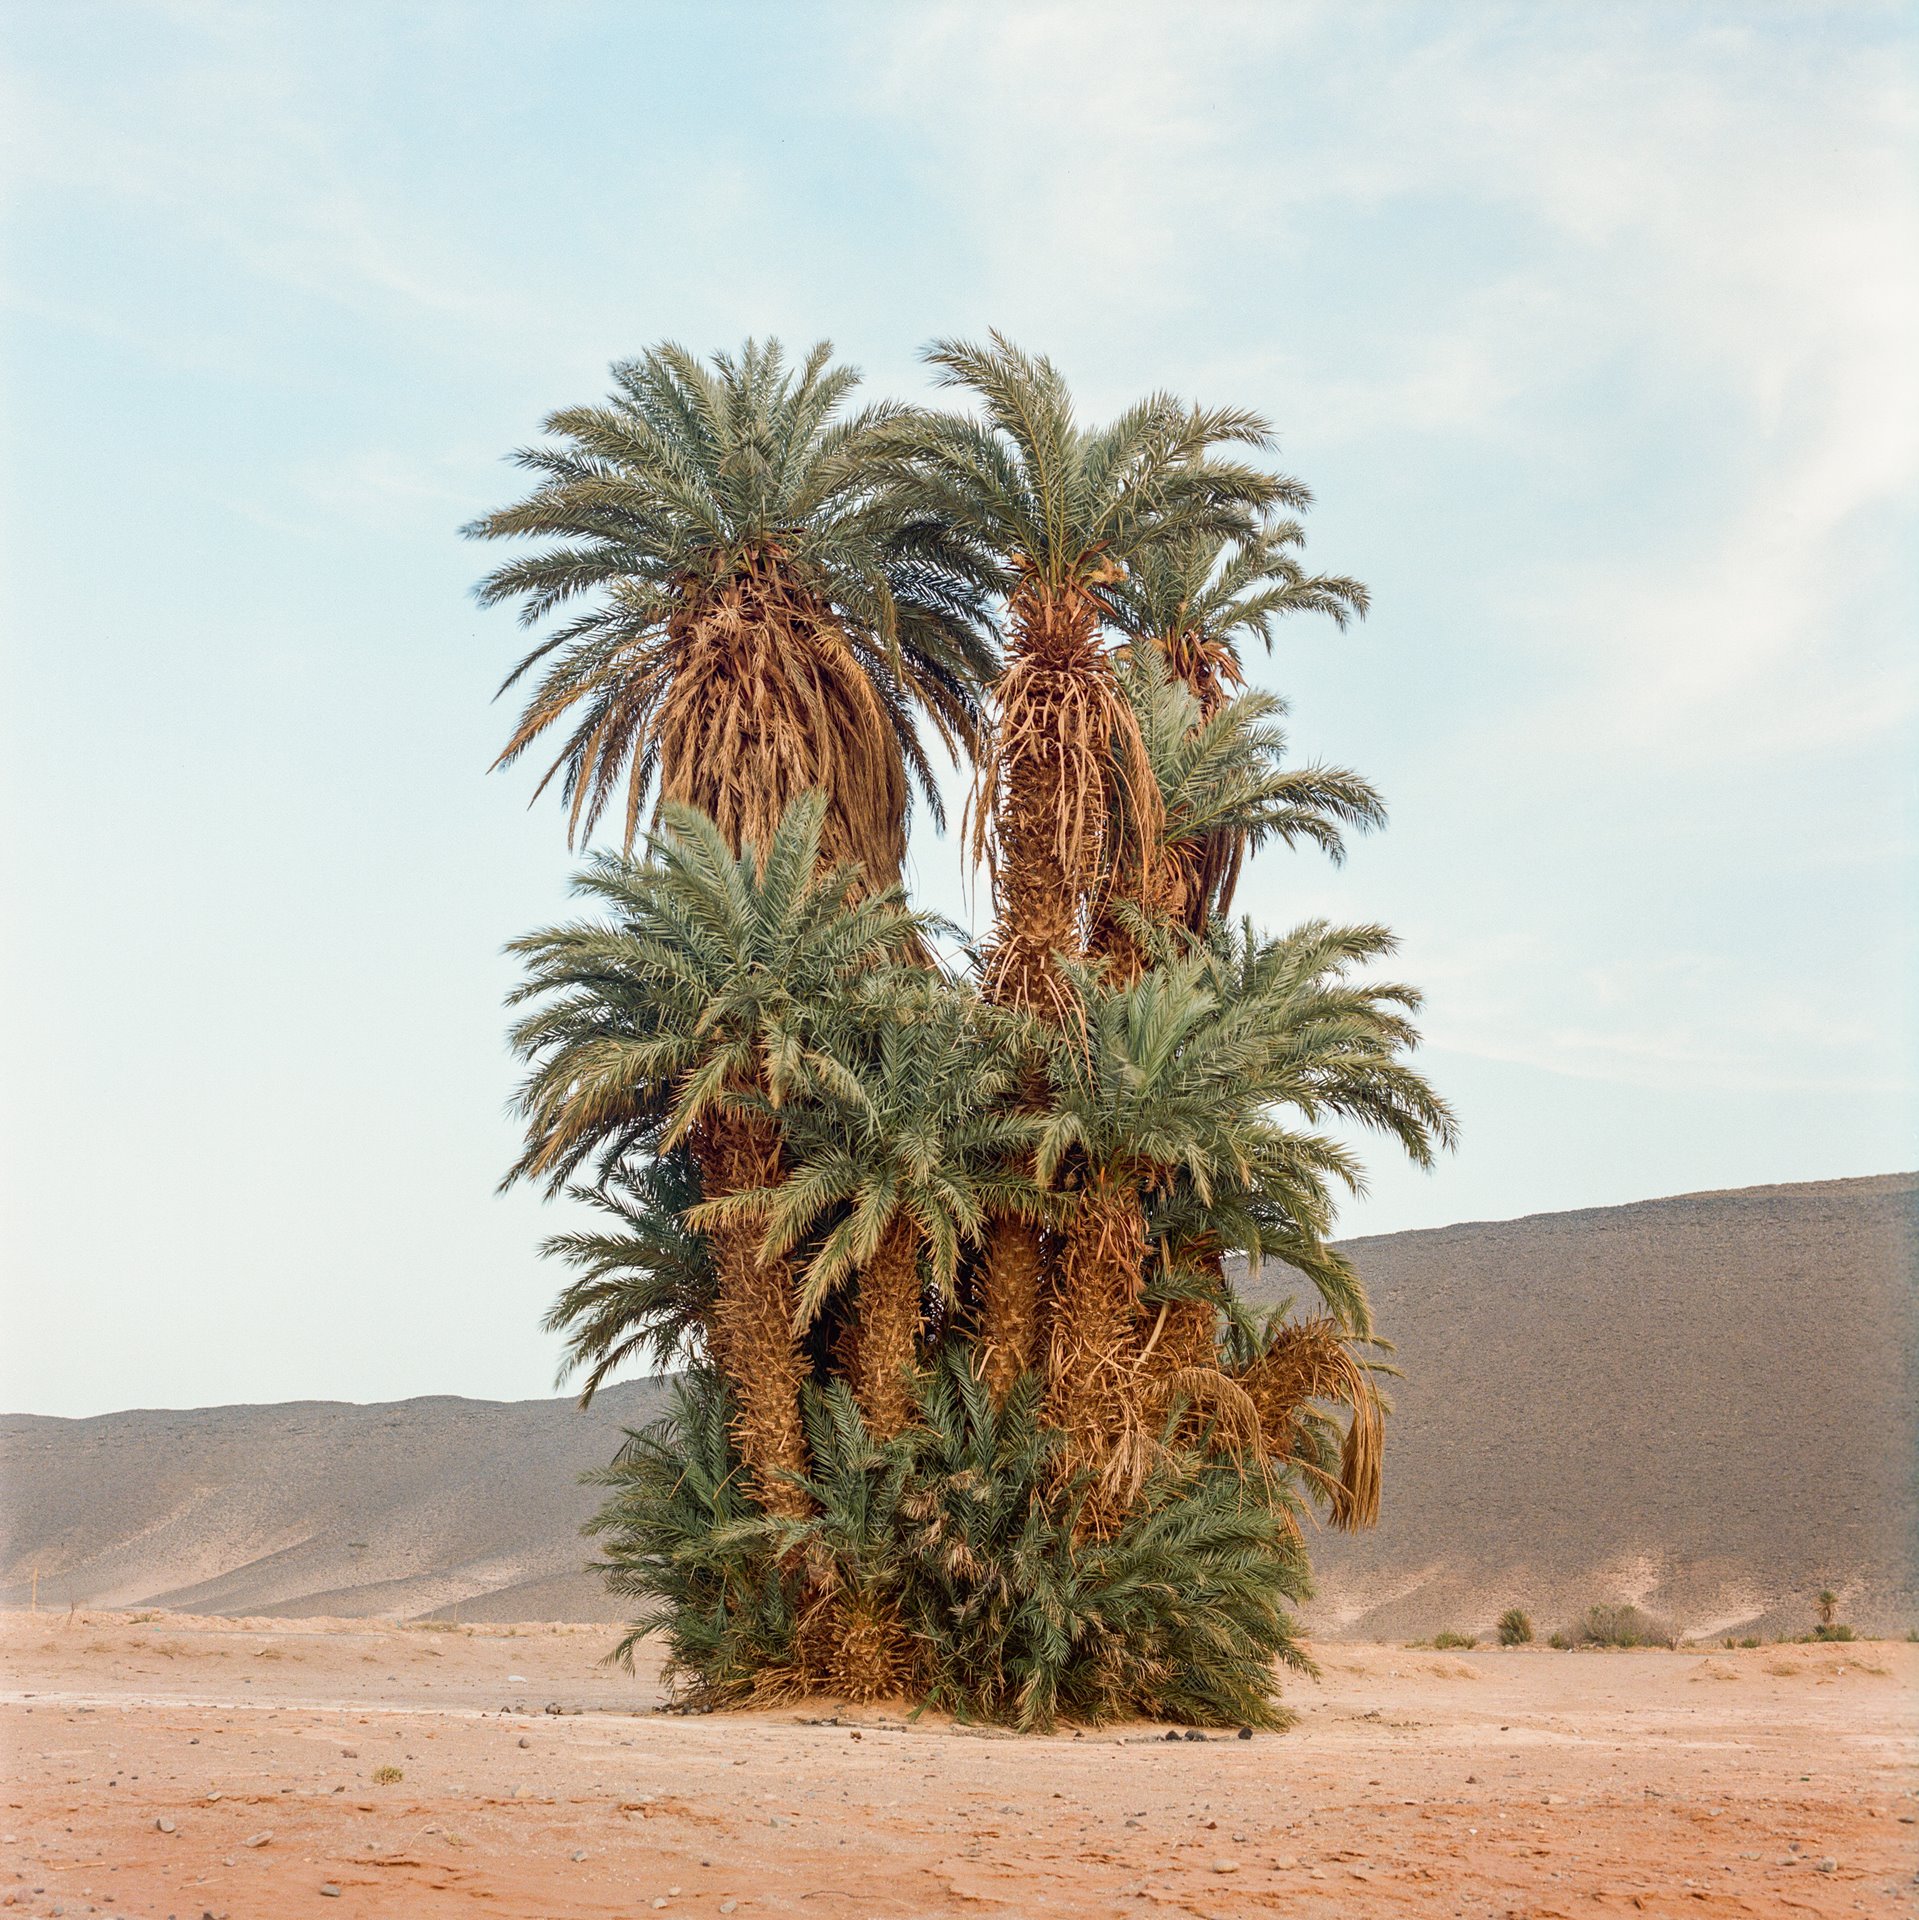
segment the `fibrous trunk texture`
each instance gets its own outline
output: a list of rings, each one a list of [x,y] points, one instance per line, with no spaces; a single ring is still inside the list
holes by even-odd
[[[1015,1216],[1002,1216],[993,1221],[982,1273],[979,1315],[982,1376],[996,1405],[1002,1405],[1020,1375],[1037,1365],[1039,1352],[1042,1245],[1040,1228]]]
[[[855,1394],[870,1431],[881,1440],[893,1438],[906,1427],[912,1402],[912,1381],[920,1323],[920,1288],[917,1232],[907,1218],[897,1216],[882,1236],[873,1257],[861,1273],[859,1285],[858,1343]]]
[[[1143,1467],[1145,1437],[1139,1421],[1141,1390],[1138,1362],[1142,1337],[1138,1314],[1145,1250],[1145,1214],[1137,1184],[1122,1178],[1099,1177],[1071,1197],[1061,1248],[1048,1336],[1046,1413],[1049,1423],[1065,1434],[1067,1467],[1097,1471],[1101,1481],[1100,1510],[1123,1511]]]
[[[1058,970],[1059,957],[1083,957],[1092,908],[1109,878],[1106,838],[1116,787],[1124,783],[1145,839],[1156,837],[1156,790],[1135,720],[1099,635],[1100,603],[1086,586],[1054,587],[1028,578],[1010,596],[1007,663],[994,689],[995,726],[982,759],[975,849],[991,852],[998,913],[985,982],[990,998],[1058,1018],[1067,1012]]]
[[[1054,588],[1029,577],[1010,596],[1008,662],[994,690],[995,722],[980,769],[982,802],[976,816],[976,851],[992,853],[997,916],[984,982],[988,998],[1056,1021],[1071,1017],[1071,994],[1060,972],[1060,960],[1084,958],[1088,932],[1108,877],[1106,837],[1117,782],[1124,781],[1151,838],[1157,794],[1134,718],[1099,636],[1101,604],[1084,584]],[[998,1402],[1037,1355],[1042,1329],[1042,1242],[1034,1225],[1000,1215],[989,1224],[980,1331],[989,1385]]]
[[[661,795],[706,810],[735,848],[750,840],[763,855],[785,810],[798,796],[817,788],[828,797],[821,856],[828,861],[859,860],[869,887],[884,887],[897,879],[904,853],[906,774],[898,737],[873,683],[828,607],[791,577],[781,554],[771,550],[752,556],[715,583],[690,583],[668,625],[668,647],[657,671],[665,685],[655,727]]]
[[[806,1368],[794,1335],[796,1292],[791,1260],[760,1258],[761,1228],[740,1220],[711,1228],[708,1239],[717,1279],[714,1319],[715,1357],[734,1389],[734,1435],[741,1457],[753,1475],[757,1498],[767,1513],[798,1518],[810,1510],[806,1494],[784,1476],[805,1473],[807,1454],[800,1410],[800,1389]],[[693,1141],[705,1194],[711,1198],[771,1187],[784,1175],[777,1129],[758,1115],[718,1114],[703,1122]]]

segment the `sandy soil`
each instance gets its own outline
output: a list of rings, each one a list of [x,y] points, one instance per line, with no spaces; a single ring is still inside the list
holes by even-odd
[[[256,1920],[258,1916],[503,1916],[542,1920],[665,1913],[901,1920],[922,1915],[1355,1915],[1844,1915],[1909,1911],[1919,1855],[1913,1714],[1919,1647],[1885,1643],[1705,1653],[1431,1652],[1340,1644],[1323,1649],[1324,1680],[1291,1688],[1301,1722],[1284,1735],[1168,1742],[1144,1727],[1032,1741],[821,1709],[691,1720],[658,1713],[658,1680],[604,1670],[605,1627],[452,1628],[45,1613],[0,1615],[0,1753],[7,1759],[0,1905],[26,1913]]]

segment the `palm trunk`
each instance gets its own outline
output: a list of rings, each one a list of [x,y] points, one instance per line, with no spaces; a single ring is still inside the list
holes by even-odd
[[[1137,1311],[1144,1273],[1146,1217],[1137,1186],[1125,1176],[1101,1175],[1074,1197],[1063,1240],[1056,1296],[1049,1331],[1047,1418],[1066,1435],[1068,1467],[1111,1474],[1117,1455],[1137,1434],[1139,1328]]]
[[[790,1259],[761,1260],[761,1228],[744,1222],[728,1222],[712,1229],[708,1238],[716,1273],[715,1356],[733,1388],[736,1409],[733,1429],[740,1456],[752,1474],[758,1500],[766,1513],[801,1518],[811,1509],[806,1494],[785,1477],[805,1472],[808,1459],[800,1410],[800,1388],[806,1369],[794,1336],[796,1292]],[[782,1154],[776,1129],[762,1117],[727,1114],[704,1122],[693,1141],[705,1194],[709,1199],[772,1186],[780,1179]]]
[[[1098,641],[1099,604],[1085,588],[1051,589],[1027,581],[1012,595],[1008,663],[994,690],[997,728],[981,775],[989,780],[997,917],[986,991],[998,1002],[1056,1016],[1063,1011],[1057,962],[1083,956],[1087,900],[1098,881],[1112,780],[1111,761],[1115,724],[1129,714],[1111,662]]]
[[[1037,1364],[1039,1356],[1042,1249],[1039,1227],[1014,1216],[998,1216],[992,1224],[983,1271],[979,1319],[983,1377],[996,1407],[1002,1406],[1018,1378]]]
[[[892,1439],[906,1427],[911,1411],[913,1373],[920,1322],[919,1248],[917,1231],[905,1216],[895,1216],[860,1276],[856,1396],[870,1431],[879,1440]]]
[[[1012,595],[1008,663],[995,690],[997,726],[983,774],[990,784],[997,917],[984,988],[989,999],[1059,1021],[1070,1014],[1070,992],[1060,974],[1060,961],[1085,955],[1089,901],[1100,883],[1113,780],[1114,737],[1130,716],[1109,658],[1099,644],[1099,605],[1086,588],[1050,589],[1028,580]],[[989,1222],[980,1321],[986,1378],[997,1404],[1038,1356],[1043,1336],[1044,1264],[1038,1228],[1003,1214]],[[1139,780],[1144,753],[1128,758],[1128,777]]]

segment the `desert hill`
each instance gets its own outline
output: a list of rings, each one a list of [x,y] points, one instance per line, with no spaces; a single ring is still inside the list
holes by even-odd
[[[1573,1618],[1594,1600],[1632,1600],[1694,1632],[1805,1632],[1813,1618],[1812,1595],[1831,1585],[1856,1625],[1902,1632],[1919,1621],[1919,1283],[1919,1175],[1905,1174],[1704,1194],[1348,1241],[1404,1378],[1392,1383],[1381,1525],[1367,1534],[1316,1539],[1317,1625],[1373,1638],[1486,1628],[1507,1605],[1523,1605],[1544,1625]],[[1254,1293],[1291,1292],[1275,1272]]]
[[[1515,1603],[1549,1625],[1600,1599],[1632,1599],[1696,1632],[1802,1630],[1816,1590],[1831,1584],[1859,1627],[1902,1631],[1919,1619],[1919,1318],[1915,1282],[1917,1174],[1703,1194],[1350,1241],[1404,1378],[1394,1383],[1382,1524],[1370,1535],[1316,1539],[1318,1631],[1388,1637],[1479,1627]],[[229,1614],[452,1615],[468,1619],[611,1619],[577,1529],[597,1498],[576,1476],[610,1457],[623,1426],[646,1420],[660,1389],[643,1381],[609,1388],[584,1415],[567,1399],[507,1404],[438,1397],[374,1406],[322,1403],[118,1413],[85,1420],[0,1417],[0,1606],[26,1605],[37,1566],[41,1605],[147,1605]],[[1291,1290],[1271,1271],[1251,1290],[1269,1298]]]
[[[612,1458],[624,1427],[650,1420],[662,1394],[652,1381],[606,1388],[583,1414],[571,1398],[502,1404],[440,1395],[372,1406],[325,1402],[116,1413],[82,1420],[5,1416],[0,1431],[0,1606],[26,1604],[37,1565],[41,1605],[152,1605],[200,1613],[417,1617],[445,1611],[469,1620],[613,1619],[597,1579],[581,1571],[590,1552],[578,1529],[598,1500],[577,1478]]]

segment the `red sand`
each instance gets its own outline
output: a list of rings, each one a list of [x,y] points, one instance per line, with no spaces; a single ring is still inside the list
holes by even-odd
[[[1284,1735],[1169,1743],[1141,1728],[1023,1741],[874,1713],[787,1712],[685,1719],[659,1714],[656,1675],[631,1679],[596,1665],[611,1638],[605,1627],[435,1628],[44,1613],[1,1616],[0,1750],[7,1759],[0,1905],[22,1913],[257,1920],[259,1916],[453,1916],[813,1915],[876,1920],[948,1914],[1282,1916],[1845,1915],[1909,1911],[1919,1856],[1912,1711],[1919,1647],[1872,1643],[1717,1653],[1433,1652],[1341,1645],[1323,1648],[1324,1680],[1290,1685],[1301,1724]]]

